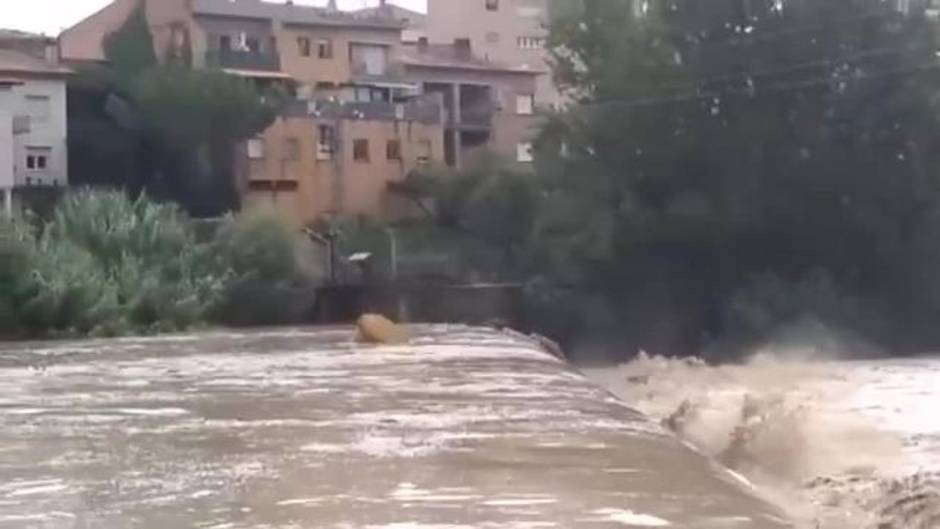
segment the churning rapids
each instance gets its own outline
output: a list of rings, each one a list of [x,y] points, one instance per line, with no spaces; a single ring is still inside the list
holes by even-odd
[[[754,482],[766,497],[787,509],[801,529],[940,529],[940,358],[849,361],[835,360],[822,348],[770,348],[756,354],[745,364],[714,367],[694,359],[673,359],[643,355],[617,368],[584,369],[585,373],[637,408]]]

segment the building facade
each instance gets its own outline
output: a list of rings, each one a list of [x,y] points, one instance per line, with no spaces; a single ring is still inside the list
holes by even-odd
[[[308,224],[320,218],[336,215],[380,216],[392,219],[405,218],[419,213],[412,201],[390,189],[407,178],[412,171],[426,167],[443,154],[443,135],[440,123],[440,102],[435,98],[419,98],[405,103],[342,102],[320,101],[300,102],[282,116],[261,136],[247,142],[240,158],[243,164],[240,172],[246,176],[245,206],[251,208],[275,208],[297,224]]]
[[[21,196],[30,192],[67,186],[68,172],[66,100],[66,78],[71,72],[58,64],[54,43],[43,37],[19,34],[0,30],[0,189],[3,195],[2,207],[5,214],[12,214],[15,204]]]
[[[494,152],[502,159],[524,164],[532,163],[533,144],[539,122],[536,111],[537,74],[529,69],[498,64],[475,55],[469,41],[465,39],[449,44],[431,44],[424,40],[404,48],[402,59],[408,79],[419,85],[424,94],[437,94],[443,103],[444,142],[444,160],[447,166],[459,169],[470,167],[483,155]]]
[[[472,47],[481,58],[500,64],[508,64],[538,72],[536,98],[538,103],[550,105],[558,103],[560,98],[552,80],[545,47],[549,20],[550,0],[428,0],[426,31],[430,43],[449,43],[459,39],[468,39]]]
[[[273,206],[299,224],[308,224],[332,215],[368,215],[395,219],[408,213],[390,190],[416,169],[443,159],[443,128],[439,99],[422,97],[420,85],[405,82],[401,59],[403,21],[385,9],[351,13],[299,5],[248,0],[141,0],[159,57],[189,57],[194,67],[218,69],[263,83],[280,83],[296,93],[297,103],[260,136],[245,143],[239,151],[237,165],[246,207]],[[119,28],[133,10],[137,0],[119,0],[63,33],[60,41],[64,58],[82,61],[103,61],[105,36]]]

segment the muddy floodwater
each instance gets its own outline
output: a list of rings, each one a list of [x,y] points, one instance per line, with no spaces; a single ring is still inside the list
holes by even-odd
[[[757,498],[745,483],[525,338],[493,331],[441,326],[422,328],[410,345],[373,347],[355,344],[351,328],[210,334],[145,339],[0,345],[0,528],[216,528],[394,528],[398,529],[675,527],[701,529],[786,527],[777,508]]]
[[[940,362],[935,355],[912,359],[836,360],[827,348],[796,350],[771,347],[740,365],[710,366],[695,360],[643,356],[619,367],[585,368],[583,372],[650,417],[662,421],[689,442],[732,467],[755,483],[763,493],[785,508],[800,529],[940,529]]]

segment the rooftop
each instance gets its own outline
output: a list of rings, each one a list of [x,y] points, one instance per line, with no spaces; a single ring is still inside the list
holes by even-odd
[[[14,29],[0,28],[0,40],[46,40],[51,38],[41,34],[32,33]]]
[[[45,61],[32,55],[18,51],[9,49],[0,49],[0,74],[30,74],[35,75],[58,76],[67,75],[73,72],[68,69],[63,67],[52,65]]]
[[[193,14],[202,15],[278,20],[290,24],[342,27],[365,27],[377,29],[400,30],[403,24],[397,19],[385,16],[381,13],[369,11],[357,12],[344,12],[310,6],[287,3],[277,3],[258,0],[193,0]]]
[[[378,6],[359,9],[351,12],[357,16],[382,17],[398,21],[407,27],[416,28],[425,26],[427,15],[423,13],[392,4],[387,4],[384,6]]]
[[[424,43],[420,42],[416,44],[405,44],[402,49],[401,62],[408,66],[431,68],[453,69],[538,75],[545,73],[542,69],[533,68],[527,65],[512,65],[498,62],[494,62],[476,55],[468,48],[456,43],[450,44]]]

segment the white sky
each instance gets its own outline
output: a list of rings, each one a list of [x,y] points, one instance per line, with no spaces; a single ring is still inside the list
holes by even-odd
[[[42,33],[53,36],[57,35],[61,30],[68,27],[111,2],[111,0],[0,0],[0,27]],[[339,0],[340,8],[349,9],[378,4],[378,0]],[[426,10],[426,0],[391,0],[392,3],[421,11]],[[297,4],[325,5],[327,0],[295,0]]]

